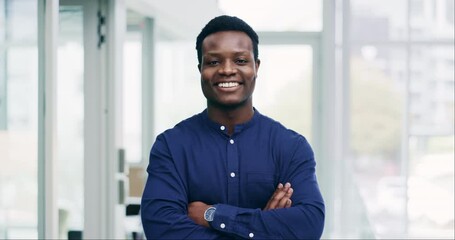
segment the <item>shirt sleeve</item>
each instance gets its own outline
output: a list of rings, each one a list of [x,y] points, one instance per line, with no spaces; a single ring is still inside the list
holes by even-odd
[[[165,138],[161,134],[157,139],[151,151],[149,165],[147,169],[148,174],[149,174],[141,201],[141,217],[145,235],[147,239],[217,239],[230,238],[225,234],[216,230],[198,225],[191,219],[187,216],[187,206],[188,206],[186,189],[184,184],[178,174],[168,148]]]
[[[292,185],[294,192],[291,198],[293,203],[291,207],[287,208],[268,210],[241,208],[224,204],[217,204],[214,219],[210,224],[212,228],[220,232],[227,233],[243,238],[274,239],[318,239],[322,236],[325,214],[325,210],[324,203],[317,182],[315,174],[315,162],[311,148],[303,137],[298,141],[297,148],[290,156],[292,160],[282,173],[284,181],[289,181]]]

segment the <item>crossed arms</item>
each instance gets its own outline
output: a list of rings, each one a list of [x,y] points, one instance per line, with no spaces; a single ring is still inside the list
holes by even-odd
[[[262,209],[243,208],[222,203],[217,203],[215,217],[209,225],[203,218],[204,211],[208,208],[210,204],[198,201],[194,202],[188,202],[188,194],[185,181],[177,169],[165,139],[159,137],[152,150],[150,164],[147,170],[149,175],[143,195],[141,207],[141,214],[144,230],[148,239],[164,238],[173,239],[193,238],[200,239],[222,239],[243,238],[276,239],[319,239],[322,233],[324,221],[324,204],[318,188],[315,173],[315,161],[307,152],[298,150],[294,153],[289,165],[289,170],[283,178],[292,184],[279,185],[266,204]]]
[[[292,202],[291,198],[293,191],[289,182],[284,185],[280,182],[277,188],[267,203],[263,210],[269,210],[274,209],[287,208],[291,207]],[[194,201],[196,202],[191,202],[188,206],[188,215],[193,221],[199,225],[206,227],[210,227],[209,223],[205,220],[203,216],[205,211],[211,206],[203,202],[199,201]]]

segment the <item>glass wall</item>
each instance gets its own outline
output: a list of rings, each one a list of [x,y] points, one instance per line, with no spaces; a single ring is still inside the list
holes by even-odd
[[[454,118],[454,46],[437,44],[432,46],[420,45],[412,45],[410,52],[410,77],[408,118],[409,117],[408,153],[407,207],[408,233],[410,237],[454,237],[454,201]]]
[[[284,124],[286,127],[298,132],[303,135],[311,142],[312,129],[313,77],[313,49],[311,45],[266,45],[262,44],[260,48],[260,54],[261,64],[259,70],[253,99],[254,105],[260,112]],[[281,72],[276,70],[281,68]]]
[[[205,99],[200,88],[200,76],[197,67],[198,63],[195,48],[194,50],[195,41],[169,40],[163,39],[158,36],[155,59],[156,59],[155,87],[154,108],[154,131],[156,135],[173,126],[182,120],[200,112],[205,108]]]
[[[404,115],[406,111],[404,104],[406,91],[404,83],[405,79],[406,55],[402,48],[386,48],[378,46],[368,45],[366,46],[352,47],[350,63],[351,64],[350,89],[350,112],[350,157],[346,159],[354,175],[354,181],[360,192],[360,196],[368,211],[372,227],[378,229],[377,234],[390,234],[388,236],[403,236],[405,209],[406,199],[405,182],[401,162]]]
[[[368,216],[376,238],[454,238],[454,37],[454,14],[453,1],[414,0],[408,1],[364,1],[352,0],[351,5],[351,20],[350,91],[351,95],[350,112],[350,129],[349,160],[353,167],[355,180],[367,209]]]
[[[8,0],[0,0],[0,154],[0,163],[1,167],[0,176],[0,238],[10,239],[27,238],[37,238],[37,195],[38,185],[37,181],[38,131],[38,62],[37,39],[37,1],[33,0],[12,1]]]

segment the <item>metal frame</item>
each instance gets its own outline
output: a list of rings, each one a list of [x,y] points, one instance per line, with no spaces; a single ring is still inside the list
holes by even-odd
[[[315,134],[316,141],[314,145],[318,167],[317,169],[319,182],[326,206],[326,214],[325,233],[322,238],[328,238],[333,230],[335,214],[334,215],[335,190],[334,186],[336,182],[335,173],[336,164],[340,161],[339,155],[341,134],[339,131],[340,118],[339,114],[336,110],[337,104],[339,104],[342,96],[337,91],[336,87],[338,86],[335,76],[335,11],[336,1],[330,0],[323,0],[323,26],[321,40],[321,57],[319,62],[320,70],[320,82],[314,90],[318,98],[317,112],[315,114],[316,130]]]
[[[141,165],[145,169],[148,164],[149,155],[150,149],[154,141],[153,137],[154,131],[153,127],[154,121],[154,89],[155,76],[154,78],[155,67],[155,46],[156,42],[155,21],[151,16],[146,16],[142,42],[143,49],[142,50],[142,158]]]
[[[38,238],[43,239],[53,239],[58,238],[58,219],[56,199],[56,146],[56,99],[57,59],[57,48],[58,18],[59,4],[58,0],[40,0],[38,3],[38,46],[39,58],[38,103]]]
[[[6,62],[6,58],[7,54],[6,50],[6,46],[4,48],[0,48],[0,105],[0,130],[4,130],[7,129],[7,87],[8,85],[6,77],[7,77]],[[6,44],[6,33],[8,30],[8,25],[4,24],[4,28],[0,32],[0,47]],[[0,20],[4,23],[6,22],[6,18],[5,13],[6,12],[5,7],[6,2],[4,0],[0,2]]]
[[[107,215],[109,211],[106,204],[108,199],[107,194],[109,188],[107,184],[106,152],[107,152],[105,139],[106,133],[106,96],[104,76],[103,77],[104,68],[101,64],[102,60],[102,56],[101,52],[106,50],[104,44],[98,50],[98,37],[97,33],[98,21],[97,14],[101,7],[99,1],[84,1],[83,11],[84,17],[83,29],[84,35],[84,227],[83,232],[84,238],[108,238],[106,234],[108,230],[106,224],[108,220]]]
[[[126,175],[119,169],[120,159],[119,151],[122,147],[122,101],[123,103],[122,92],[123,62],[123,51],[119,51],[123,48],[124,40],[124,35],[126,31],[126,8],[124,0],[109,1],[103,0],[103,7],[105,8],[106,24],[106,52],[102,56],[105,67],[106,106],[106,134],[104,135],[106,146],[106,161],[104,166],[107,170],[106,189],[107,187],[107,198],[105,204],[107,208],[107,216],[106,227],[107,231],[103,235],[111,239],[125,237],[124,222],[125,210],[124,201],[127,187],[121,187],[126,185]]]
[[[84,1],[84,6],[85,70],[84,83],[85,99],[84,160],[84,204],[84,238],[100,238],[104,239],[123,238],[124,234],[122,230],[123,218],[122,197],[124,193],[119,187],[122,180],[118,173],[119,157],[118,152],[121,142],[120,135],[121,127],[120,123],[121,110],[120,106],[121,100],[120,86],[122,75],[122,58],[118,51],[123,43],[124,21],[126,12],[124,0],[112,1],[101,0],[97,1]],[[105,34],[106,42],[98,46],[98,10],[105,18],[105,26],[101,26],[101,34]]]

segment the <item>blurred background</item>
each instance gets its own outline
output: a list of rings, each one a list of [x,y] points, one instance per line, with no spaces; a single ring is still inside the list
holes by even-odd
[[[144,184],[149,151],[157,134],[205,108],[205,100],[200,89],[195,44],[196,35],[210,19],[221,14],[235,15],[249,23],[260,34],[259,57],[261,61],[253,103],[261,113],[272,117],[307,137],[316,154],[318,180],[326,202],[326,223],[323,239],[404,239],[409,238],[454,239],[454,0],[448,0],[203,0],[0,0],[0,239],[61,238],[117,238],[142,239],[142,231],[137,209]]]

